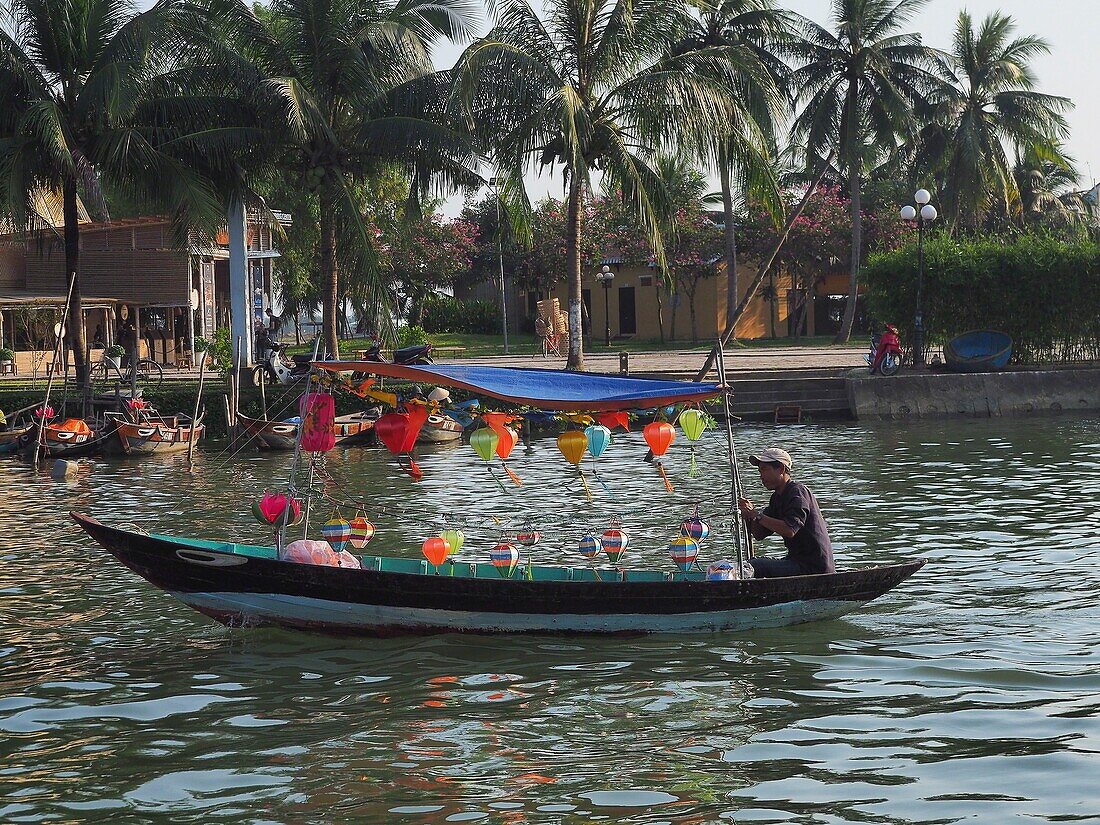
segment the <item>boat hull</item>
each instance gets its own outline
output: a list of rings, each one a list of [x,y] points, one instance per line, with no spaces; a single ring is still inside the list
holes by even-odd
[[[422,443],[446,443],[458,440],[462,437],[463,426],[449,416],[431,415],[425,423],[420,432],[417,440]]]
[[[189,426],[175,426],[174,422],[143,422],[139,423],[119,422],[104,443],[104,452],[113,454],[136,455],[167,454],[187,451],[191,442],[198,442],[203,436],[205,429],[201,423],[196,429]]]
[[[241,441],[253,441],[260,450],[293,451],[296,444],[298,427],[296,423],[255,419],[237,414],[237,439]]]
[[[180,540],[119,530],[74,512],[73,519],[121,563],[197,611],[229,626],[271,626],[370,636],[436,632],[633,634],[707,632],[781,626],[841,616],[884,594],[918,570],[924,561],[824,575],[738,581],[630,581],[630,570],[623,581],[499,579],[359,570],[301,564],[204,548]]]
[[[47,425],[39,452],[39,458],[74,458],[92,455],[99,452],[106,437],[102,432],[77,433],[66,431]],[[36,441],[39,439],[39,427],[33,426],[19,437],[16,449],[21,455],[28,458],[34,455]]]

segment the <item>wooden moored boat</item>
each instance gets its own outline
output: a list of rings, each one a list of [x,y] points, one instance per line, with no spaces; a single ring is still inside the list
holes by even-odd
[[[944,346],[944,358],[947,369],[954,372],[987,372],[1003,369],[1009,362],[1012,352],[1012,341],[1010,336],[1005,333],[987,330],[968,332],[954,338]]]
[[[29,433],[31,429],[31,425],[26,425],[13,429],[0,431],[0,455],[13,453],[20,447],[20,439],[25,433]]]
[[[181,415],[167,416],[143,414],[137,422],[116,417],[114,424],[103,444],[104,452],[110,454],[141,455],[173,453],[186,451],[192,441],[199,442],[205,431],[204,425],[193,426],[190,417]]]
[[[253,441],[260,450],[291,451],[295,448],[299,427],[298,418],[280,421],[252,418],[239,414],[236,418],[237,422],[237,439],[241,441]],[[347,447],[363,445],[374,442],[374,424],[380,414],[376,409],[336,417],[333,428],[337,446]]]
[[[279,561],[274,548],[137,533],[108,526],[74,511],[74,521],[125,566],[197,611],[229,626],[276,626],[344,634],[377,635],[442,632],[635,633],[726,631],[787,625],[842,616],[885,594],[922,567],[924,560],[825,575],[707,582],[702,573],[671,573],[655,570],[604,571],[601,582],[588,567],[535,567],[510,580],[501,578],[491,564],[445,564],[439,576],[426,561],[375,556],[362,557],[362,570]]]
[[[419,434],[418,441],[425,443],[444,443],[456,441],[462,437],[463,427],[458,421],[446,415],[434,414],[429,416]]]
[[[91,455],[99,451],[106,436],[106,431],[94,429],[82,419],[71,418],[47,422],[40,435],[40,425],[33,425],[19,437],[17,451],[28,458],[34,454],[36,441],[41,440],[39,458],[72,458]]]

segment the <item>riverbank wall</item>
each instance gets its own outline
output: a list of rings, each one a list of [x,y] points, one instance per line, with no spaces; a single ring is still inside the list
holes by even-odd
[[[889,378],[865,376],[847,378],[850,411],[853,418],[867,421],[941,418],[950,417],[1006,417],[1069,412],[1100,411],[1100,369],[1057,369],[965,374],[937,373],[899,374]]]

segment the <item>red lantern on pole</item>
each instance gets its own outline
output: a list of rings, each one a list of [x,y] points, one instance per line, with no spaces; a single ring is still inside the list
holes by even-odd
[[[658,457],[665,455],[675,438],[675,428],[666,421],[652,421],[643,428],[643,435],[653,454]],[[664,481],[667,491],[671,493],[674,489],[661,462],[657,460],[656,465]]]

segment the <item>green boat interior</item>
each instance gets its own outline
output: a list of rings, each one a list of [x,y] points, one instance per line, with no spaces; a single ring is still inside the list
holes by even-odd
[[[600,568],[564,566],[548,566],[520,564],[511,578],[538,581],[620,581],[643,582],[702,581],[706,579],[704,571],[679,572],[639,569],[622,570],[610,567]],[[363,555],[358,557],[364,570],[391,573],[452,576],[458,578],[500,578],[497,568],[490,563],[458,562],[446,562],[436,570],[426,559]],[[200,550],[274,560],[278,556],[274,547],[188,538],[158,534],[149,534],[153,538]]]

